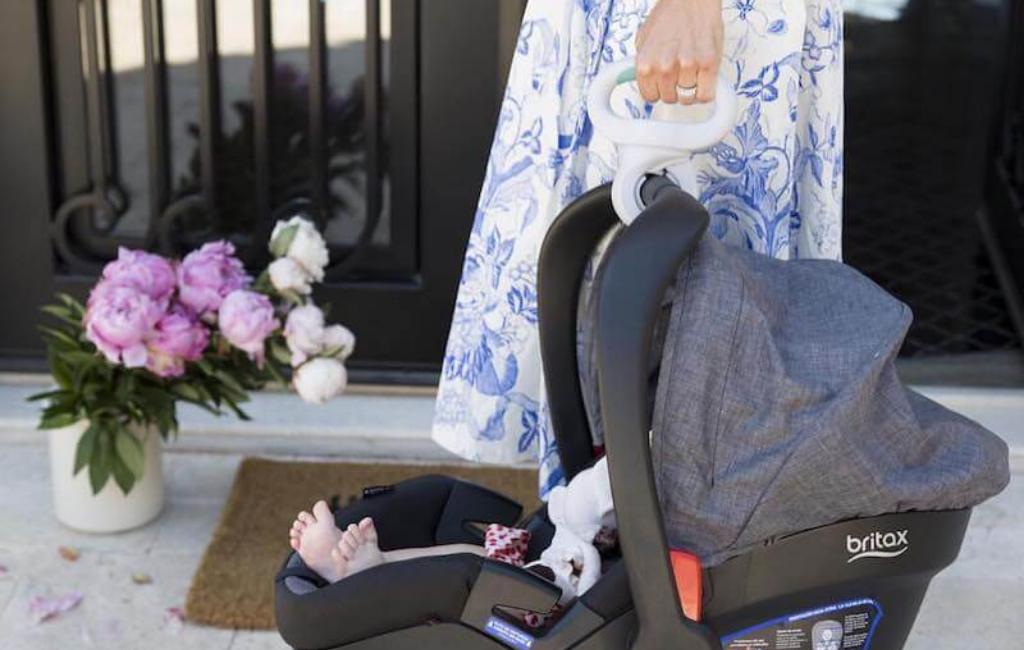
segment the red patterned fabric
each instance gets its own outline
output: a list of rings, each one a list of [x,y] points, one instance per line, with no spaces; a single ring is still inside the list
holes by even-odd
[[[525,563],[527,551],[531,535],[527,530],[509,527],[498,524],[491,524],[486,527],[484,548],[485,556],[489,559],[506,563],[521,568]]]

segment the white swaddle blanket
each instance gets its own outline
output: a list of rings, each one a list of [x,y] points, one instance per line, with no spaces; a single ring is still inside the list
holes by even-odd
[[[550,546],[541,554],[540,559],[534,563],[549,567],[555,575],[555,583],[563,590],[559,603],[563,605],[585,592],[597,582],[601,575],[601,557],[593,542],[595,537],[602,528],[616,528],[610,482],[606,458],[602,458],[592,467],[579,473],[568,485],[555,487],[549,494],[548,515],[556,530]]]

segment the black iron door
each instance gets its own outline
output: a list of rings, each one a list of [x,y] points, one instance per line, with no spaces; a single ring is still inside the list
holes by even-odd
[[[142,247],[176,255],[212,238],[230,238],[253,266],[267,261],[266,241],[275,220],[305,213],[321,226],[331,247],[332,265],[319,299],[332,305],[331,317],[351,326],[360,339],[353,366],[364,379],[428,379],[439,367],[461,262],[523,4],[520,0],[17,0],[0,5],[0,185],[6,204],[0,262],[7,316],[0,325],[0,352],[7,367],[32,367],[38,363],[37,308],[56,290],[82,295],[119,246]]]
[[[1024,337],[1024,0],[1013,0],[1008,8],[1009,38],[1003,69],[1000,101],[996,107],[996,128],[987,180],[986,203],[981,222],[997,262],[996,270],[1005,289],[1017,329]]]

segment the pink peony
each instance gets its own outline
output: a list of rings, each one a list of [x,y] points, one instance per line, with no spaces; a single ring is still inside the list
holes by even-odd
[[[164,305],[146,293],[132,286],[113,284],[105,280],[97,284],[91,295],[83,323],[87,338],[96,345],[111,363],[121,363],[127,367],[143,367],[147,359],[146,340],[164,313]]]
[[[117,259],[107,264],[103,269],[102,278],[111,286],[120,285],[133,287],[159,302],[166,304],[172,296],[177,284],[176,272],[173,264],[168,260],[158,255],[139,250],[132,250],[120,246]]]
[[[218,325],[223,336],[234,346],[246,352],[261,365],[264,357],[264,340],[281,325],[274,316],[273,305],[267,296],[247,290],[238,290],[231,293],[223,300],[218,316]]]
[[[177,276],[180,299],[182,303],[201,316],[218,310],[226,296],[236,290],[247,287],[251,279],[245,272],[242,262],[234,256],[235,250],[233,245],[225,241],[217,241],[205,244],[199,249],[188,254],[179,265]]]
[[[197,318],[181,305],[175,304],[156,324],[154,333],[147,342],[148,349],[147,368],[160,377],[176,377],[184,374],[185,362],[200,359],[209,341],[209,331]]]

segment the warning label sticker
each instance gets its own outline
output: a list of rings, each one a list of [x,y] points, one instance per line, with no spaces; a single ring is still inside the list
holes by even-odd
[[[860,599],[833,604],[774,619],[726,636],[722,640],[723,650],[868,650],[874,630],[882,616],[882,609],[878,602],[872,599]]]
[[[488,621],[485,627],[484,631],[491,636],[518,650],[530,650],[535,640],[535,638],[507,622],[499,618],[491,616]]]

